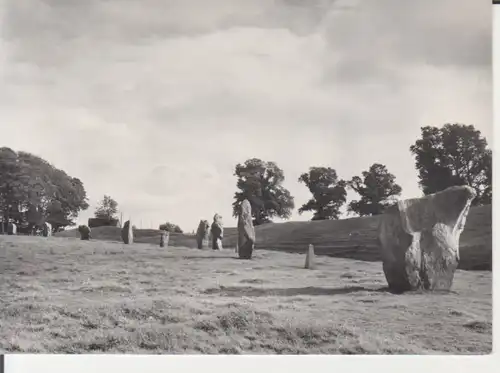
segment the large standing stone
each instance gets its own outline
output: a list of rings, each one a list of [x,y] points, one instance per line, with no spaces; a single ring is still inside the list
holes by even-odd
[[[253,251],[256,238],[255,237],[255,232],[252,220],[251,207],[250,202],[246,199],[241,203],[240,210],[238,221],[238,252],[239,258],[244,259],[251,259]]]
[[[42,225],[42,234],[45,238],[46,237],[52,236],[52,225],[50,223],[46,222],[45,221]]]
[[[90,240],[91,236],[91,228],[86,225],[80,225],[78,228],[78,230],[80,234],[81,240]]]
[[[200,222],[197,231],[196,236],[198,248],[199,249],[207,248],[208,246],[209,240],[210,226],[207,220],[200,220]]]
[[[212,249],[215,250],[222,250],[223,227],[222,218],[219,214],[215,214],[213,220],[213,222],[211,226],[212,244]]]
[[[168,248],[169,236],[169,232],[167,231],[163,231],[161,232],[160,241],[160,247],[164,247],[167,246]]]
[[[17,235],[17,225],[14,223],[9,222],[7,228],[7,234],[10,235]]]
[[[459,262],[459,239],[464,227],[472,200],[476,197],[476,192],[469,186],[455,186],[434,194],[423,197],[399,201],[397,205],[390,207],[381,218],[378,235],[383,263],[383,270],[390,289],[396,292],[421,289],[430,290],[449,290],[452,285],[454,274]]]
[[[122,239],[125,244],[133,244],[134,238],[133,232],[133,228],[131,223],[129,219],[128,221],[125,222],[121,231],[121,235]]]

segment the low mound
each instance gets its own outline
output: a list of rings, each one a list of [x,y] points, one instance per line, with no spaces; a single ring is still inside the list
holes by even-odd
[[[272,223],[256,227],[256,242],[255,249],[274,250],[295,253],[304,253],[309,244],[313,244],[316,255],[322,255],[368,261],[381,261],[378,248],[377,233],[379,217],[363,217],[338,220],[298,222]],[[492,270],[492,209],[490,205],[471,208],[465,229],[460,238],[460,269],[471,270]],[[150,229],[139,229],[134,231],[134,242],[159,245],[161,231]],[[101,227],[92,229],[92,235],[93,239],[121,242],[119,227]],[[179,246],[196,248],[196,241],[195,236],[175,233],[170,233],[169,246]],[[237,242],[237,228],[224,228],[223,247],[234,248]],[[69,230],[55,234],[61,237],[79,237],[77,230]]]
[[[290,252],[305,252],[309,244],[314,244],[315,254],[354,259],[366,261],[380,261],[381,259],[378,248],[377,230],[380,217],[364,217],[339,220],[275,223],[268,224],[256,227],[256,249],[276,250]],[[492,270],[492,214],[491,205],[471,208],[465,228],[460,239],[460,269],[473,270]],[[230,228],[225,230],[224,246],[235,247],[237,240],[237,228]]]
[[[121,227],[102,226],[100,227],[93,228],[91,233],[92,239],[98,240],[122,242],[121,235]],[[153,229],[136,229],[134,232],[134,243],[145,243],[159,245],[161,235],[162,231]],[[194,235],[188,235],[177,233],[170,233],[169,246],[173,246],[196,247],[196,239]],[[77,229],[69,229],[55,234],[56,237],[81,237]]]

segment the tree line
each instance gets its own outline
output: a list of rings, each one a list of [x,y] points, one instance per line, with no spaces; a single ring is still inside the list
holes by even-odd
[[[0,150],[0,215],[2,222],[12,221],[22,227],[32,227],[47,221],[56,230],[62,227],[73,226],[79,213],[89,207],[87,195],[82,181],[35,155],[22,151],[18,152],[3,146]],[[446,124],[440,128],[427,126],[421,128],[421,136],[409,149],[414,158],[421,190],[426,195],[457,185],[469,185],[476,190],[477,198],[473,201],[474,205],[492,204],[492,153],[485,138],[472,125]],[[299,214],[313,212],[312,220],[340,219],[342,207],[346,205],[350,215],[369,216],[381,214],[401,196],[402,189],[384,164],[374,163],[365,172],[346,180],[340,178],[333,167],[311,167],[299,177],[298,182],[307,187],[312,197],[298,209]],[[239,205],[245,198],[251,203],[254,226],[271,222],[274,217],[289,219],[295,206],[294,198],[283,185],[285,178],[283,170],[274,162],[268,162],[253,157],[242,164],[236,165],[234,174],[237,178],[232,214],[236,217]],[[95,218],[115,219],[119,204],[106,194],[95,210]],[[177,225],[166,221],[159,229],[182,233],[182,229]],[[347,193],[350,188],[360,197],[347,203]]]
[[[9,148],[3,146],[0,150],[0,210],[2,214],[2,229],[7,221],[12,221],[19,225],[21,229],[31,230],[45,222],[50,223],[54,230],[72,224],[77,217],[79,212],[88,208],[86,192],[81,180],[69,175],[38,156],[22,151],[16,152]]]
[[[431,194],[455,185],[468,185],[475,189],[477,196],[472,205],[492,204],[492,152],[488,147],[487,141],[473,125],[453,124],[446,124],[440,128],[428,126],[421,128],[421,136],[409,149],[415,160],[415,166],[418,173],[419,185],[424,195]],[[395,204],[402,191],[401,186],[396,183],[396,178],[383,164],[375,163],[359,175],[347,180],[339,178],[335,169],[330,167],[311,167],[299,177],[298,182],[303,183],[313,196],[298,209],[299,214],[309,211],[313,213],[312,220],[323,220],[340,219],[341,209],[347,202],[347,192],[349,188],[360,197],[348,203],[347,208],[348,213],[359,216],[372,216],[381,214],[390,206]],[[266,162],[256,157],[236,166],[234,174],[237,178],[237,191],[234,196],[233,215],[237,216],[238,208],[243,199],[248,199],[251,205],[255,226],[271,222],[274,217],[289,219],[295,206],[294,198],[283,185],[285,178],[283,170],[274,162]]]

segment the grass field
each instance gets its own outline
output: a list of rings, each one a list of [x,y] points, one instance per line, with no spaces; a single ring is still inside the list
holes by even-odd
[[[252,261],[238,260],[232,248],[219,252],[181,247],[158,248],[154,231],[149,238],[156,244],[140,243],[129,245],[103,240],[81,241],[76,238],[52,237],[0,236],[0,348],[9,352],[95,353],[256,354],[484,354],[492,351],[492,290],[491,271],[457,271],[452,293],[435,293],[415,292],[397,296],[384,290],[386,283],[379,262],[319,256],[317,270],[304,270],[304,254],[257,250]],[[189,243],[192,237],[172,236],[172,243]]]

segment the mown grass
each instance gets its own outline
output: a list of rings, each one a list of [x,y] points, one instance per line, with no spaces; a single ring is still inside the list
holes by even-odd
[[[147,244],[126,245],[107,241],[81,241],[75,238],[0,236],[0,348],[8,352],[95,353],[244,354],[482,354],[492,352],[492,322],[491,271],[457,271],[452,293],[415,292],[397,296],[388,292],[380,263],[319,256],[317,270],[303,270],[305,255],[270,251],[257,251],[252,261],[237,260],[233,249],[217,252],[178,247],[161,248]]]

